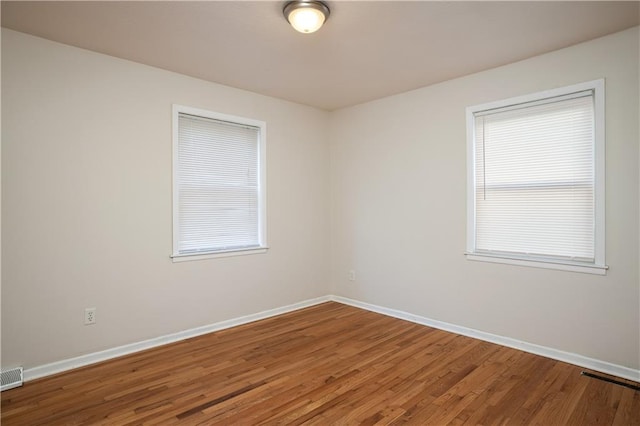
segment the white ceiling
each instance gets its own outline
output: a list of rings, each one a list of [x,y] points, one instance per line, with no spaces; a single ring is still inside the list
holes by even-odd
[[[513,62],[632,27],[640,23],[640,3],[636,1],[618,2],[605,1],[527,2],[335,1],[328,1],[332,14],[324,28],[313,34],[298,34],[287,23],[282,14],[285,1],[113,2],[18,2],[2,1],[2,26],[49,39],[227,85],[328,110],[344,107],[398,93]]]

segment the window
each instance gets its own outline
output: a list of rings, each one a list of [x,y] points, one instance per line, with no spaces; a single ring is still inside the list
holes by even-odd
[[[174,261],[264,252],[266,248],[265,181],[265,140],[266,126],[263,122],[174,105],[173,110],[173,255]]]
[[[468,160],[468,217],[467,258],[471,259],[601,274],[605,274],[604,240],[604,80],[599,80],[577,85],[467,108]]]

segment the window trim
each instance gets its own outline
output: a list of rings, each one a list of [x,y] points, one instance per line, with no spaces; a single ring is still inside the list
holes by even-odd
[[[258,120],[235,116],[176,104],[172,104],[172,111],[172,242],[172,262],[178,262],[235,256],[264,253],[268,250],[267,237],[266,158],[266,123]],[[259,162],[258,193],[258,211],[259,246],[239,249],[232,249],[180,254],[178,250],[179,228],[178,183],[177,179],[179,138],[179,113],[203,117],[221,121],[225,121],[236,124],[252,126],[259,128],[258,157]]]
[[[467,240],[465,256],[469,260],[525,266],[594,274],[605,275],[608,268],[605,262],[605,103],[605,79],[599,79],[582,83],[486,103],[468,107],[466,109],[467,145]],[[500,254],[477,252],[475,245],[476,224],[475,185],[475,114],[492,110],[516,107],[521,104],[568,96],[582,91],[593,91],[594,107],[594,262],[579,262],[554,258],[547,259],[540,257],[529,257],[523,254]]]

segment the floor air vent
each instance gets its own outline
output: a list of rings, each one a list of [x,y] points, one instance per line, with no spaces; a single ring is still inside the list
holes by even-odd
[[[3,391],[17,387],[22,386],[23,382],[23,367],[18,367],[7,370],[2,371],[0,374],[1,378],[1,382],[0,391]]]

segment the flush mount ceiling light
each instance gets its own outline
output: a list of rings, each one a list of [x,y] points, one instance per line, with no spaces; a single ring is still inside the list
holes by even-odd
[[[307,0],[295,0],[287,3],[283,9],[283,13],[288,22],[298,31],[302,33],[312,33],[320,29],[330,14],[330,11],[327,5],[319,1]]]

